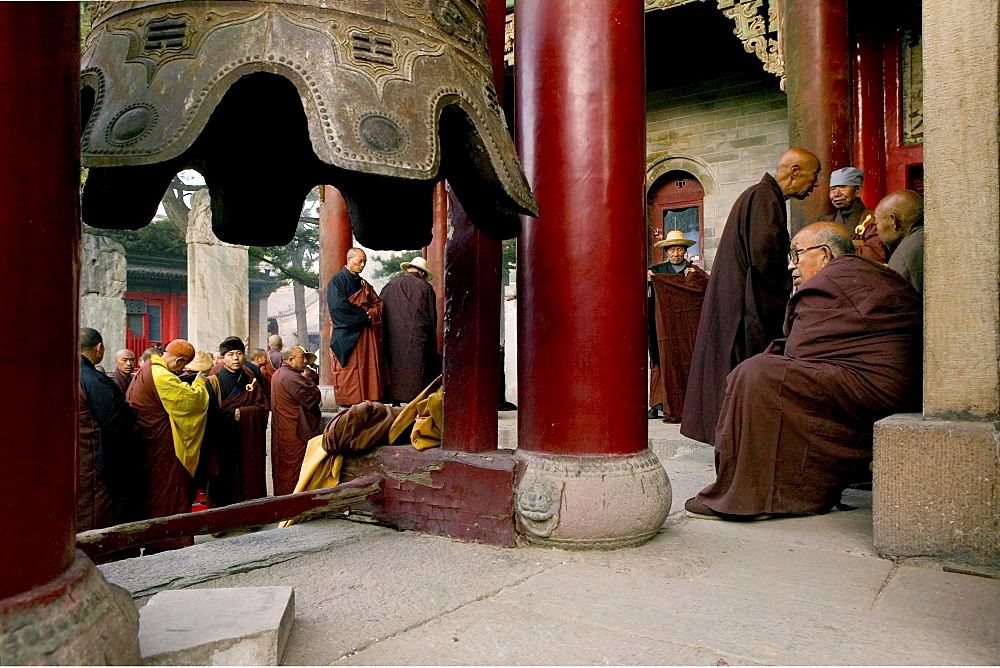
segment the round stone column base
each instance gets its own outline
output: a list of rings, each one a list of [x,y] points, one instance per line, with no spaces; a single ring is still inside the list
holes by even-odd
[[[614,549],[642,544],[655,535],[669,514],[672,499],[671,484],[665,471],[652,451],[646,449],[632,455],[598,455],[576,456],[539,454],[519,450],[514,454],[520,464],[515,495],[515,508],[518,532],[531,544],[568,549]]]
[[[109,584],[83,552],[77,550],[74,563],[63,575],[47,585],[0,601],[0,654],[4,665],[141,665],[138,637],[138,613],[128,593],[119,587]]]

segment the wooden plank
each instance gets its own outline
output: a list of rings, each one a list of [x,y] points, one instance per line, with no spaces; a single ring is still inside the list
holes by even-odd
[[[383,475],[371,474],[335,487],[289,495],[253,500],[198,512],[181,514],[122,524],[111,527],[79,533],[77,537],[77,547],[94,559],[122,549],[133,548],[161,541],[259,526],[291,518],[305,519],[346,508],[354,504],[373,501],[382,496]]]

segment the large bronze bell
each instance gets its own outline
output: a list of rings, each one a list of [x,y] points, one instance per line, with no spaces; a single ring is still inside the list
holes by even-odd
[[[437,179],[447,178],[475,225],[493,239],[511,238],[520,232],[519,215],[536,213],[536,206],[516,156],[494,88],[483,10],[480,0],[426,0],[186,1],[144,0],[124,2],[90,2],[94,25],[82,59],[83,164],[91,169],[83,194],[83,221],[100,228],[135,229],[149,223],[174,174],[190,166],[204,174],[211,195],[214,230],[219,238],[233,244],[284,245],[293,237],[304,197],[317,184],[335,185],[345,196],[356,238],[370,249],[404,249],[425,246],[431,239],[432,190]]]

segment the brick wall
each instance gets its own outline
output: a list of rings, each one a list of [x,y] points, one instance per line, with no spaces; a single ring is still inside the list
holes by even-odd
[[[779,155],[788,148],[786,97],[779,89],[777,78],[763,72],[758,75],[740,75],[667,90],[649,91],[647,95],[647,164],[651,181],[660,175],[665,164],[676,166],[689,162],[705,188],[704,239],[705,266],[709,269],[729,211],[734,201],[743,190],[759,181],[766,170],[773,174]]]

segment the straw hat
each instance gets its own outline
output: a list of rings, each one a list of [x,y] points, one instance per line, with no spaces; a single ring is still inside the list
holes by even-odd
[[[666,239],[656,242],[653,246],[656,248],[665,248],[673,246],[683,246],[688,248],[696,244],[698,242],[686,239],[683,232],[679,230],[673,230],[667,233]]]
[[[196,372],[207,371],[213,367],[214,363],[211,355],[204,351],[197,351],[193,360],[185,366],[185,369]]]
[[[305,360],[307,365],[311,365],[315,363],[317,359],[317,355],[311,352],[306,351],[305,356]]]
[[[430,281],[433,280],[433,275],[428,269],[426,260],[422,256],[418,256],[410,261],[401,263],[400,268],[404,272],[411,267],[415,267],[426,273],[426,280]]]

